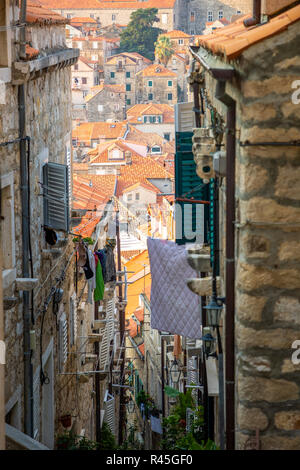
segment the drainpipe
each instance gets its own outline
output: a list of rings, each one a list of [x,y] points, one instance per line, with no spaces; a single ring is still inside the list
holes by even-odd
[[[25,100],[25,85],[21,84],[18,88],[19,129],[20,147],[20,181],[21,193],[22,215],[22,278],[30,278],[29,265],[29,222],[28,218],[29,208],[28,194],[29,189],[28,174],[28,165],[26,151],[26,123]],[[31,361],[30,334],[31,325],[30,304],[30,298],[29,291],[23,291],[23,310],[24,332],[24,428],[26,434],[33,437],[33,373]],[[20,29],[20,59],[26,59],[25,39],[26,7],[26,0],[22,0],[20,12],[20,22],[23,26]]]
[[[215,97],[227,106],[226,152],[226,264],[226,306],[225,329],[225,375],[226,409],[225,413],[226,421],[226,450],[234,450],[235,446],[235,393],[234,339],[235,290],[235,233],[234,229],[235,213],[235,169],[236,147],[235,133],[236,121],[236,103],[234,99],[226,93],[225,88],[226,84],[225,80],[218,80]]]
[[[253,0],[253,4],[252,17],[247,19],[243,21],[245,27],[255,26],[256,25],[260,24],[261,18],[261,0]]]

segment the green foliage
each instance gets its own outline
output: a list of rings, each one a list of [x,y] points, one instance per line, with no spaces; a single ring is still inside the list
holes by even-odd
[[[172,398],[177,398],[180,394],[180,392],[176,389],[173,388],[169,386],[165,386],[164,390],[167,396],[168,396]]]
[[[127,26],[122,32],[120,36],[120,45],[119,52],[137,52],[149,59],[154,61],[154,44],[162,30],[153,26],[154,23],[158,21],[157,14],[159,9],[153,8],[149,8],[147,9],[139,9],[133,12],[130,17],[130,20]]]
[[[126,440],[124,441],[122,445],[118,447],[118,450],[141,450],[141,446],[140,442],[135,439],[135,433],[137,429],[137,428],[136,424],[132,425],[129,425],[128,432],[128,436]]]
[[[205,443],[204,438],[204,410],[202,406],[196,406],[194,402],[191,388],[185,394],[181,393],[177,394],[177,403],[173,406],[172,411],[168,418],[164,418],[163,422],[164,434],[164,438],[162,441],[163,450],[216,450],[217,448],[214,442],[209,440]],[[194,410],[194,418],[188,433],[186,429],[186,416],[187,408]],[[168,389],[168,395],[171,396],[170,393],[174,394],[173,390],[170,386]]]
[[[174,53],[174,50],[171,42],[169,37],[165,36],[160,36],[156,42],[155,43],[155,55],[164,66],[167,66],[167,64],[169,60]]]
[[[58,450],[98,450],[98,443],[94,441],[88,439],[82,436],[77,436],[70,431],[57,436],[56,445]]]
[[[136,398],[136,402],[139,408],[140,408],[142,404],[144,404],[145,410],[145,414],[148,419],[150,413],[154,413],[157,411],[155,405],[153,398],[151,398],[149,394],[148,394],[143,390],[141,390],[138,394]]]
[[[111,431],[107,423],[104,421],[101,431],[101,440],[100,444],[97,442],[90,440],[83,436],[78,436],[69,431],[57,436],[56,445],[58,450],[113,450],[117,449],[117,447],[114,436]]]
[[[116,446],[115,438],[106,422],[103,422],[103,424],[101,430],[101,440],[99,446],[99,450],[113,450],[117,449],[117,444]]]
[[[94,245],[95,241],[90,237],[85,237],[84,239],[83,237],[83,242],[87,243],[89,245]],[[73,242],[75,243],[80,241],[80,238],[79,237],[75,237],[74,239],[73,237]]]

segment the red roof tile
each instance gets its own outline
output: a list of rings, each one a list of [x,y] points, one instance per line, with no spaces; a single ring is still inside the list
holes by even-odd
[[[177,74],[171,70],[167,69],[167,68],[160,64],[152,64],[142,70],[135,75],[141,75],[145,77],[163,77],[161,76],[169,77],[169,76],[173,77],[177,76]]]
[[[289,25],[300,20],[300,5],[299,5],[271,19],[266,23],[249,27],[245,27],[243,23],[244,19],[250,17],[250,14],[239,18],[234,22],[223,28],[218,29],[211,34],[197,37],[197,44],[211,50],[213,53],[223,55],[228,59],[234,59],[241,55],[242,52],[251,46],[270,37],[278,34],[287,29]]]
[[[48,9],[43,6],[44,2],[40,2],[39,0],[27,0],[26,17],[26,22],[30,24],[35,24],[33,23],[42,24],[68,24],[69,20],[54,12]]]

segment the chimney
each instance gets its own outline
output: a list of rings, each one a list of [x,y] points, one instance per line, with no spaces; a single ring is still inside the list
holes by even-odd
[[[253,0],[253,4],[252,17],[245,20],[244,19],[244,23],[245,27],[248,27],[256,25],[260,23],[261,19],[261,0]]]
[[[130,151],[126,151],[125,154],[125,160],[127,165],[131,165],[132,163],[132,155]]]

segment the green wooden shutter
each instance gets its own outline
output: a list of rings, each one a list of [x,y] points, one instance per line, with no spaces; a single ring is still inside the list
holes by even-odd
[[[176,132],[176,144],[175,167],[175,197],[183,197],[201,200],[208,200],[208,185],[204,185],[202,180],[196,173],[196,165],[194,161],[194,156],[192,150],[192,132]],[[176,217],[176,244],[195,243],[196,237],[190,239],[185,236],[190,229],[200,234],[203,229],[202,223],[196,227],[197,219],[197,207],[200,204],[193,204],[178,201],[177,203],[181,208],[182,217]],[[208,243],[208,231],[209,209],[209,205],[204,205],[204,220],[201,222],[204,223],[204,242]],[[178,233],[182,233],[182,237],[178,237]],[[196,188],[194,192],[189,192]]]

